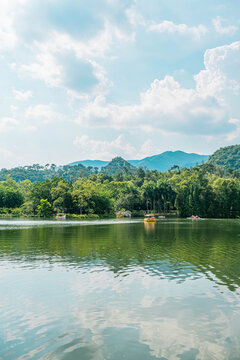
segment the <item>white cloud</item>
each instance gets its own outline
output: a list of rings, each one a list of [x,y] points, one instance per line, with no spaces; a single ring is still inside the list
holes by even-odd
[[[65,55],[71,53],[75,54],[76,59],[85,61],[92,66],[93,74],[98,81],[98,85],[93,89],[93,93],[98,93],[102,91],[108,83],[104,69],[96,60],[100,58],[103,58],[106,54],[110,50],[114,40],[119,41],[127,42],[135,40],[135,33],[127,33],[115,25],[105,21],[104,29],[87,41],[83,42],[76,39],[67,33],[52,31],[48,36],[47,40],[43,42],[35,42],[32,47],[33,53],[37,52],[36,59],[37,61],[27,65],[23,65],[20,67],[20,71],[33,77],[44,81],[48,85],[58,87],[65,87],[64,82],[64,65],[62,65],[60,59],[61,55]],[[69,92],[74,94],[74,90]]]
[[[41,53],[36,56],[37,62],[33,63],[29,65],[22,65],[20,69],[22,72],[26,72],[30,74],[33,78],[39,79],[45,81],[46,84],[52,86],[61,86],[63,82],[63,68],[57,62],[55,57],[50,53],[44,52],[46,53]]]
[[[113,159],[112,158],[120,155],[127,158],[135,157],[136,153],[136,149],[131,145],[125,142],[123,135],[119,135],[117,138],[112,141],[108,141],[96,140],[91,139],[86,134],[81,136],[76,136],[73,142],[80,150],[80,154],[81,158],[91,159],[95,159],[97,158],[105,160]]]
[[[95,61],[94,60],[90,60],[87,62],[91,65],[92,69],[92,76],[95,77],[98,82],[97,83],[92,89],[91,87],[91,91],[87,90],[89,91],[84,92],[84,90],[81,91],[68,88],[67,87],[63,85],[68,94],[70,98],[75,99],[88,101],[93,97],[100,93],[101,94],[106,94],[108,91],[108,86],[110,86],[111,85],[107,78],[105,69]]]
[[[228,93],[230,92],[232,98],[239,95],[240,85],[240,75],[239,71],[240,65],[240,41],[231,44],[207,50],[204,56],[204,60],[205,70],[202,70],[199,74],[194,77],[197,83],[197,91],[203,94],[214,96],[220,101],[221,101],[227,105],[225,101]]]
[[[31,97],[32,99],[32,93],[29,89],[28,91],[24,91],[13,89],[13,93],[15,97],[16,100],[22,101],[26,101],[30,99]]]
[[[58,33],[54,31],[49,37],[47,41],[42,43],[35,43],[33,51],[36,49],[40,51],[36,56],[37,61],[29,65],[22,65],[20,69],[22,73],[27,73],[34,78],[42,80],[49,86],[58,87],[64,87],[64,66],[59,63],[58,57],[59,55],[73,51],[78,59],[84,59],[92,65],[100,81],[104,83],[106,82],[103,71],[100,71],[100,67],[93,59],[90,63],[89,59],[98,56],[102,56],[104,52],[108,47],[108,41],[107,34],[105,33],[99,35],[95,38],[91,40],[88,44],[82,43],[74,39],[69,34]]]
[[[29,107],[26,111],[26,117],[39,123],[47,124],[52,122],[64,120],[64,116],[55,110],[55,105],[53,104],[47,104],[49,105],[42,104],[38,104],[38,105],[31,107]]]
[[[155,31],[161,33],[172,33],[172,34],[176,33],[182,35],[190,35],[195,37],[193,38],[199,39],[207,33],[208,31],[206,27],[202,25],[195,26],[191,27],[185,24],[175,24],[174,22],[166,20],[158,24],[153,24],[148,27],[149,32],[150,31]]]
[[[167,76],[162,80],[155,79],[148,90],[140,95],[140,103],[127,106],[123,106],[107,103],[105,96],[97,96],[92,102],[88,102],[81,111],[77,120],[82,126],[109,127],[128,130],[132,128],[139,128],[148,133],[160,131],[163,135],[175,133],[182,134],[196,134],[208,136],[214,134],[223,134],[232,133],[236,127],[236,123],[229,121],[233,118],[239,118],[240,114],[238,102],[240,87],[240,76],[239,72],[240,64],[240,42],[236,42],[225,46],[207,50],[204,57],[205,69],[195,76],[196,84],[196,88],[189,89],[182,87],[172,76]]]
[[[227,141],[230,143],[234,143],[232,142],[236,140],[236,139],[240,137],[240,119],[230,119],[229,122],[237,127],[236,128],[232,133],[231,131],[228,135],[227,133]]]
[[[77,40],[72,37],[67,33],[63,33],[55,31],[49,34],[48,41],[40,43],[38,42],[34,45],[43,53],[47,53],[58,54],[63,53],[69,51],[73,51],[79,59],[86,59],[99,57],[104,56],[105,52],[110,49],[110,45],[112,40],[112,36],[108,24],[106,24],[105,29],[97,34],[97,35],[86,42],[84,42]]]
[[[189,35],[194,37],[195,39],[200,40],[203,36],[207,34],[208,30],[205,26],[201,25],[195,26],[189,26],[186,24],[177,24],[172,21],[165,20],[160,23],[154,23],[149,21],[145,19],[143,15],[142,15],[134,6],[126,10],[126,14],[129,24],[135,28],[138,26],[142,26],[148,31],[154,31],[160,33],[176,34],[183,35]]]
[[[238,29],[238,27],[233,25],[225,26],[223,26],[223,24],[224,20],[222,19],[219,16],[215,18],[212,21],[216,32],[220,34],[225,35],[234,34]]]
[[[1,24],[0,31],[0,50],[6,49],[14,47],[17,41],[17,37],[13,27],[13,10],[11,5],[9,1],[5,1],[1,2],[0,23]]]
[[[139,152],[138,156],[139,158],[143,158],[149,156],[153,154],[157,154],[159,151],[159,146],[155,146],[152,141],[151,139],[147,139],[142,145]]]
[[[147,25],[145,20],[143,16],[133,7],[126,10],[126,14],[128,21],[131,25],[135,27],[139,25],[146,27],[145,26]]]
[[[0,120],[0,131],[3,132],[11,131],[15,129],[15,128],[19,126],[19,121],[11,117],[5,117]]]
[[[17,43],[18,37],[17,39],[17,34],[14,28],[14,21],[17,14],[19,10],[19,6],[25,5],[24,4],[28,1],[26,0],[1,0],[0,5],[0,51],[2,50],[11,49],[15,47]]]
[[[98,97],[92,102],[88,103],[81,112],[77,121],[82,124],[87,124],[90,126],[106,127],[107,126],[117,129],[129,129],[141,126],[150,125],[156,130],[162,130],[170,132],[186,133],[206,133],[213,131],[226,131],[221,129],[226,115],[224,109],[211,97],[207,97],[193,89],[187,89],[183,88],[171,76],[167,76],[162,80],[156,80],[151,84],[150,89],[140,95],[140,103],[136,105],[126,106],[122,106],[106,103],[105,97]]]

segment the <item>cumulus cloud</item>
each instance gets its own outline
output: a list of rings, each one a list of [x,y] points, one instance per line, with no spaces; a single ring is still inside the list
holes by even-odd
[[[214,18],[212,21],[216,32],[220,34],[225,35],[234,34],[238,29],[238,27],[233,25],[225,26],[223,25],[224,21],[221,17],[217,16],[219,17]]]
[[[195,78],[197,85],[197,91],[212,97],[214,96],[224,109],[228,117],[228,124],[232,125],[233,128],[226,137],[229,142],[238,137],[240,124],[238,120],[240,117],[239,105],[240,85],[240,76],[239,72],[240,64],[240,41],[212,49],[206,50],[204,58],[205,70],[202,70]],[[226,127],[226,134],[228,131]]]
[[[239,72],[240,64],[240,41],[229,44],[215,48],[207,50],[204,56],[204,61],[205,69],[195,76],[195,79],[197,83],[197,91],[209,95],[215,96],[220,99],[224,100],[224,96],[226,95],[226,92],[230,91],[232,95],[238,95],[240,88],[240,76]]]
[[[175,33],[181,35],[190,35],[197,39],[199,39],[207,33],[208,31],[206,27],[202,25],[194,26],[192,27],[185,24],[175,24],[174,22],[166,20],[158,24],[153,24],[148,27],[149,32],[150,31],[155,31],[159,33],[166,33],[173,34]]]
[[[106,72],[96,59],[103,58],[110,49],[114,40],[127,42],[130,41],[134,41],[134,33],[128,33],[106,20],[104,25],[104,29],[99,31],[96,35],[84,42],[72,37],[70,34],[57,31],[52,31],[48,36],[47,41],[35,42],[32,47],[33,52],[37,52],[36,61],[28,65],[23,65],[20,67],[20,71],[33,77],[42,80],[48,85],[58,87],[64,87],[68,90],[73,90],[67,86],[65,81],[68,77],[67,69],[61,61],[61,58],[70,54],[74,54],[75,58],[79,61],[78,66],[79,70],[83,64],[88,64],[92,68],[91,72],[97,83],[97,84],[91,91],[96,94],[105,89],[108,83],[106,76]],[[87,88],[85,92],[84,89],[79,90],[80,93],[89,92],[89,88]]]
[[[37,61],[29,65],[22,65],[20,70],[23,72],[29,73],[33,78],[39,79],[45,81],[46,84],[52,86],[61,86],[63,81],[62,76],[63,72],[63,68],[57,63],[56,59],[52,54],[48,53],[41,53],[35,56]]]
[[[214,47],[217,39],[236,34],[238,23],[234,23],[229,16],[229,22],[210,11],[208,15],[195,13],[188,24],[179,12],[172,13],[170,18],[166,7],[154,1],[148,4],[125,0],[99,0],[94,9],[77,1],[70,2],[64,0],[58,5],[56,1],[42,2],[38,0],[33,3],[28,0],[1,0],[0,23],[0,47],[3,78],[2,85],[3,108],[0,118],[0,128],[4,132],[14,128],[15,132],[12,138],[17,139],[17,134],[38,129],[39,124],[46,124],[60,120],[59,133],[63,134],[67,128],[72,140],[75,135],[76,124],[70,123],[73,118],[79,125],[79,134],[90,134],[89,128],[105,128],[114,129],[114,138],[109,139],[109,132],[102,131],[97,140],[82,138],[81,143],[88,142],[99,150],[103,145],[105,157],[109,158],[120,153],[125,157],[123,150],[130,143],[135,145],[129,151],[128,157],[139,157],[166,150],[170,146],[188,151],[210,152],[220,145],[239,140],[240,134],[239,90],[240,86],[240,61],[239,42],[207,50],[205,54],[203,71],[199,71],[199,54],[205,46]],[[40,101],[36,104],[36,92],[32,88],[37,88]],[[59,107],[64,116],[60,114],[57,105],[58,98],[61,103]],[[176,72],[180,69],[184,70],[181,76]],[[120,146],[116,141],[121,133]],[[202,143],[207,144],[207,148],[203,150]],[[233,4],[232,13],[238,7]],[[53,126],[49,125],[49,137]],[[215,143],[208,146],[207,141]],[[197,73],[194,79],[191,74]],[[22,126],[17,125],[19,119]]]
[[[205,69],[195,76],[196,87],[191,89],[182,87],[172,76],[166,76],[161,80],[155,79],[148,90],[140,95],[140,100],[138,104],[123,106],[107,102],[105,96],[98,96],[92,102],[88,102],[81,111],[77,120],[81,124],[89,124],[89,126],[104,127],[108,126],[116,129],[147,128],[149,133],[153,129],[167,133],[192,134],[207,135],[232,133],[237,126],[236,122],[231,121],[232,118],[236,119],[240,117],[238,103],[238,99],[240,88],[240,76],[238,70],[240,66],[240,42],[236,42],[225,46],[212,49],[206,51],[204,58]]]
[[[206,134],[210,132],[222,132],[226,131],[226,121],[227,121],[225,109],[221,106],[215,98],[198,92],[194,89],[187,89],[183,88],[171,76],[167,76],[162,80],[154,80],[149,89],[140,95],[140,103],[135,105],[125,106],[121,106],[107,103],[105,97],[98,96],[93,102],[88,103],[81,112],[77,121],[82,124],[87,123],[91,126],[105,127],[108,126],[118,129],[129,129],[133,127],[149,124],[156,130],[163,130],[171,132],[198,134]]]
[[[111,141],[101,140],[94,140],[85,135],[80,136],[76,136],[73,142],[81,151],[81,157],[89,159],[93,159],[100,158],[98,159],[108,160],[120,155],[124,157],[129,158],[133,157],[136,153],[136,149],[131,145],[126,142],[122,134],[115,139]]]
[[[64,80],[67,76],[63,63],[61,64],[60,56],[64,54],[74,53],[77,59],[84,60],[90,64],[101,81],[103,72],[99,76],[100,70],[96,71],[97,65],[94,60],[88,60],[103,55],[109,45],[108,33],[104,32],[94,38],[87,43],[80,42],[74,39],[68,34],[61,33],[54,31],[49,35],[49,39],[45,42],[35,43],[33,47],[33,51],[38,51],[36,57],[36,61],[28,65],[22,65],[19,70],[23,73],[28,74],[34,78],[42,80],[49,86],[58,87],[64,87]],[[105,78],[103,80],[105,83]]]

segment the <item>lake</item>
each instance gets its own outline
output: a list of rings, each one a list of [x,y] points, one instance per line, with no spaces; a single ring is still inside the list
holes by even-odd
[[[168,359],[192,360],[197,359],[240,359],[240,220],[168,220],[145,224],[140,220],[110,220],[86,222],[57,221],[0,220],[0,360],[49,359],[82,360],[125,359],[129,360]]]

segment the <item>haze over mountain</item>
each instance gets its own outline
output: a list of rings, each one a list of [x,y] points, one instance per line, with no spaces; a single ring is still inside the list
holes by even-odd
[[[150,170],[166,171],[173,166],[177,165],[180,167],[185,167],[189,168],[191,166],[195,166],[196,164],[200,164],[207,161],[210,155],[203,155],[192,153],[188,153],[181,151],[167,151],[160,154],[148,157],[138,160],[127,160],[130,164],[136,167],[145,167]],[[94,160],[85,160],[74,162],[68,165],[74,165],[81,164],[85,166],[91,166],[100,168],[106,166],[110,161]]]
[[[98,160],[83,160],[79,161],[73,162],[67,165],[72,165],[70,166],[81,164],[87,167],[89,166],[94,167],[98,167],[96,168],[101,169],[101,167],[103,167],[107,165],[110,161]]]

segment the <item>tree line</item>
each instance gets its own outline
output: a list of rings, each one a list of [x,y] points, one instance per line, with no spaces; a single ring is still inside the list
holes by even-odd
[[[2,214],[50,216],[60,212],[75,215],[89,216],[93,215],[108,216],[119,210],[130,210],[136,215],[149,211],[160,214],[175,213],[182,217],[188,217],[192,215],[197,215],[201,217],[218,218],[235,218],[240,216],[240,180],[238,172],[224,170],[218,166],[207,163],[188,169],[180,169],[177,165],[166,172],[151,171],[140,168],[133,174],[126,170],[120,171],[114,175],[94,172],[84,174],[73,180],[58,176],[41,181],[33,182],[28,179],[18,182],[12,179],[10,175],[6,175],[6,179],[0,182],[0,210]]]
[[[9,174],[12,179],[18,182],[25,180],[29,180],[32,182],[43,181],[51,179],[53,177],[61,177],[68,181],[72,181],[80,177],[87,177],[98,172],[98,168],[89,166],[90,167],[86,167],[81,164],[73,165],[56,166],[55,164],[47,164],[43,166],[38,164],[34,164],[29,166],[21,166],[10,169],[9,170],[4,168],[0,170],[0,181],[4,181]]]

